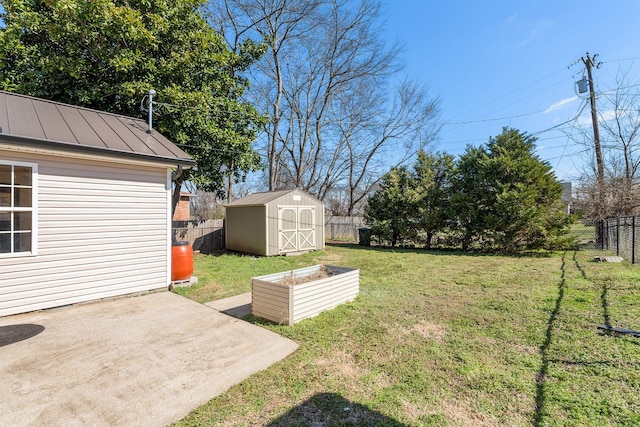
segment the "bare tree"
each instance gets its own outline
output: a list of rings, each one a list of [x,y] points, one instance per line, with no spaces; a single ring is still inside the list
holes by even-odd
[[[373,0],[348,1],[342,0],[319,1],[313,0],[227,0],[217,10],[218,28],[224,32],[230,44],[239,44],[243,38],[259,38],[267,42],[270,50],[254,70],[251,100],[271,116],[263,144],[270,190],[295,187],[305,190],[323,200],[336,192],[347,194],[345,210],[351,214],[358,203],[362,201],[384,170],[378,166],[385,160],[387,170],[389,160],[400,163],[417,151],[418,145],[429,142],[437,130],[429,122],[435,118],[439,102],[429,98],[426,87],[405,81],[394,89],[390,82],[402,68],[398,58],[401,50],[397,44],[387,46],[381,36],[380,4]]]
[[[280,126],[283,117],[282,106],[285,89],[285,81],[293,70],[289,66],[290,60],[296,52],[292,49],[305,34],[314,30],[316,19],[314,15],[321,4],[321,0],[225,0],[221,2],[213,1],[209,4],[209,17],[213,25],[227,40],[232,50],[239,51],[247,40],[256,40],[266,44],[269,50],[263,59],[256,67],[253,74],[254,80],[252,95],[252,101],[271,117],[267,130],[267,138],[264,149],[266,154],[269,179],[269,190],[275,190],[284,147],[281,143]]]
[[[355,208],[372,190],[388,166],[388,160],[393,157],[395,164],[403,164],[421,149],[432,142],[439,128],[430,122],[436,117],[439,101],[428,97],[426,88],[405,80],[399,85],[391,103],[385,110],[381,108],[367,110],[374,113],[366,120],[357,120],[350,122],[338,121],[341,136],[340,143],[346,147],[347,155],[344,173],[347,177],[347,200],[346,209],[348,215],[353,215]],[[374,105],[374,99],[378,94],[372,91],[363,91],[368,95],[356,97],[351,102],[346,104],[347,108],[353,106],[355,111],[363,102]]]
[[[628,72],[619,72],[615,89],[609,92],[602,92],[602,98],[609,107],[609,111],[605,111],[608,117],[600,117],[600,126],[605,136],[605,144],[608,154],[609,193],[613,190],[619,190],[619,197],[614,198],[617,214],[626,215],[632,214],[640,205],[637,192],[638,180],[638,169],[640,165],[640,101],[637,95],[638,82],[630,83]]]
[[[605,172],[605,195],[603,203],[597,203],[596,178],[596,170],[593,160],[592,137],[587,129],[578,128],[578,134],[574,139],[578,142],[586,145],[590,158],[578,186],[582,207],[590,218],[598,219],[638,213],[640,206],[640,99],[637,95],[640,81],[630,81],[629,72],[619,70],[617,75],[615,89],[598,92],[598,119],[602,143]]]

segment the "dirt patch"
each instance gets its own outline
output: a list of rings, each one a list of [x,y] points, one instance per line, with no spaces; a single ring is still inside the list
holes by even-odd
[[[454,402],[448,402],[441,406],[440,410],[447,419],[452,421],[452,425],[459,426],[495,427],[501,427],[503,424],[488,416],[474,411],[467,406],[464,402],[456,401]]]
[[[351,381],[358,380],[364,373],[363,368],[358,365],[351,354],[345,351],[338,350],[334,353],[327,357],[318,358],[316,361],[316,365],[324,372],[322,373],[328,375],[337,374],[343,378]]]
[[[340,254],[335,253],[331,252],[333,253],[327,253],[327,255],[320,257],[317,258],[318,262],[322,263],[333,264],[337,264],[340,262],[342,258]]]
[[[442,342],[448,332],[445,326],[422,320],[412,326],[408,327],[396,324],[396,326],[388,327],[389,333],[398,338],[412,334],[416,334],[423,338],[438,342]]]
[[[343,396],[348,399],[361,396],[356,399],[373,399],[377,392],[389,386],[393,385],[393,381],[386,372],[377,369],[373,372],[370,366],[362,365],[356,360],[351,352],[344,350],[335,350],[325,356],[317,358],[314,363],[316,370],[313,371],[315,375],[328,380],[323,389],[319,389],[318,391],[326,390],[327,385],[336,382],[341,385],[344,391]],[[308,368],[304,366],[300,366],[301,371]]]
[[[413,326],[411,330],[424,338],[433,340],[439,342],[443,340],[447,332],[446,328],[444,326],[429,322],[425,321],[422,321]]]
[[[319,271],[313,274],[302,277],[287,277],[277,282],[284,285],[289,286],[294,286],[300,284],[322,279],[330,277],[336,275],[337,273],[330,270],[323,265],[319,270]]]

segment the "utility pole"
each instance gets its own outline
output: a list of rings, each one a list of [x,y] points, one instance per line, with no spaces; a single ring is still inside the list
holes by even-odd
[[[604,168],[597,117],[596,100],[592,72],[593,67],[599,68],[600,63],[596,64],[597,54],[592,57],[590,55],[587,51],[586,56],[581,58],[586,68],[589,88],[591,109],[591,114],[594,139],[594,144],[596,157],[597,173],[597,180],[600,206],[598,210],[599,216],[605,216],[605,208],[604,204],[605,200],[605,185]]]

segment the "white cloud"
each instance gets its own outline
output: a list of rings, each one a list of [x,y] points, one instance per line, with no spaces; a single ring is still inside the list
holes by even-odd
[[[545,112],[546,113],[562,108],[565,106],[574,102],[580,98],[576,96],[571,96],[573,97],[563,99],[553,104],[546,109]]]
[[[509,47],[516,48],[523,47],[533,42],[540,37],[545,35],[548,31],[554,27],[554,21],[546,19],[530,22],[520,22],[518,15],[514,14],[505,20],[504,23],[508,30],[512,32],[512,40],[508,45]]]
[[[504,23],[507,25],[509,25],[513,23],[517,20],[518,16],[517,12],[516,14],[514,14],[505,19]]]
[[[617,112],[614,110],[599,110],[598,113],[598,119],[599,123],[608,122],[625,115],[619,111]],[[587,107],[581,116],[579,117],[577,122],[579,126],[584,127],[592,127],[592,121],[589,106]]]
[[[584,114],[580,116],[577,121],[577,125],[580,127],[584,127],[591,126],[592,124],[591,115],[589,114]]]

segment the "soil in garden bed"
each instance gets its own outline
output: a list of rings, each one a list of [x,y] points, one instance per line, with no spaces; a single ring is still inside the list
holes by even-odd
[[[313,274],[302,277],[288,277],[281,280],[278,283],[288,286],[292,286],[329,277],[334,276],[336,273],[328,269],[323,265],[319,270],[319,271]]]

